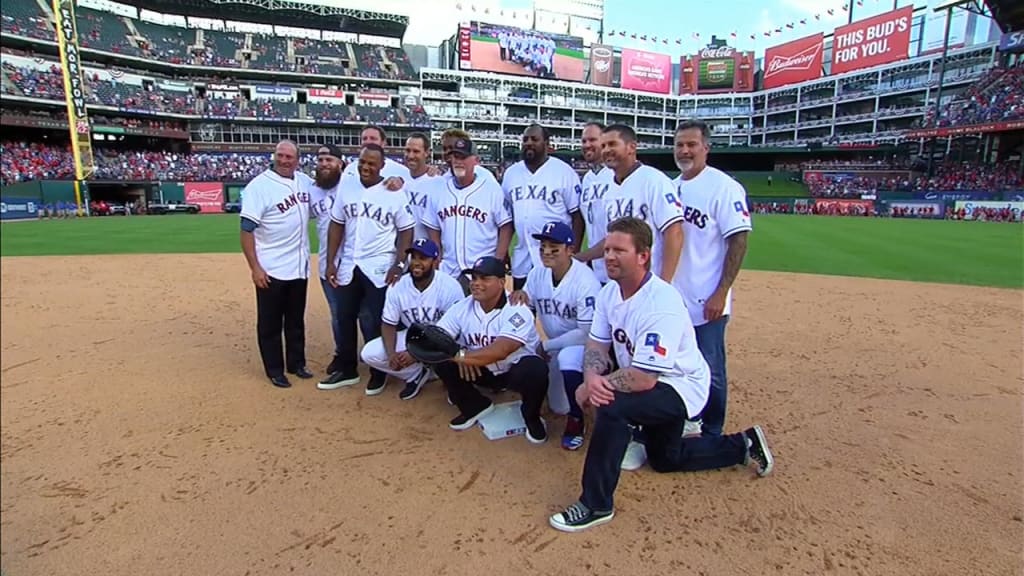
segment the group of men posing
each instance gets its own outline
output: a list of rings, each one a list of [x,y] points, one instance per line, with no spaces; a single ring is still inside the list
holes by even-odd
[[[685,121],[675,131],[675,157],[682,174],[674,180],[637,160],[636,134],[629,126],[588,124],[582,134],[582,154],[589,167],[582,181],[570,165],[548,154],[550,136],[545,126],[532,125],[523,132],[521,161],[507,169],[500,184],[478,161],[470,135],[454,128],[442,135],[445,173],[430,165],[430,140],[426,134],[412,134],[405,144],[405,166],[385,157],[383,129],[366,127],[358,161],[345,164],[340,148],[327,144],[318,149],[315,181],[297,170],[298,150],[290,141],[276,147],[273,167],[253,179],[242,194],[241,241],[257,292],[257,334],[266,375],[276,387],[291,386],[284,372],[311,379],[304,355],[304,313],[310,254],[305,224],[314,217],[319,237],[319,276],[330,310],[336,352],[318,389],[329,390],[359,384],[358,358],[370,367],[365,394],[381,394],[390,375],[404,383],[399,398],[412,400],[434,376],[444,383],[449,403],[459,412],[448,424],[454,430],[468,430],[495,408],[487,391],[515,390],[520,396],[527,441],[543,444],[548,434],[541,412],[545,397],[552,412],[566,415],[561,446],[576,451],[590,434],[579,500],[550,518],[552,527],[573,533],[613,519],[613,495],[622,469],[637,470],[647,461],[658,472],[705,470],[754,463],[760,476],[769,474],[774,464],[761,427],[723,435],[727,396],[725,330],[731,311],[731,288],[741,266],[752,225],[743,188],[729,176],[706,164],[710,134],[703,122]],[[416,322],[436,324],[455,337],[463,349],[447,363],[422,367],[405,351],[404,330]],[[583,410],[589,405],[596,414],[588,426]],[[509,267],[514,290],[505,288]],[[366,345],[359,352],[357,326]]]

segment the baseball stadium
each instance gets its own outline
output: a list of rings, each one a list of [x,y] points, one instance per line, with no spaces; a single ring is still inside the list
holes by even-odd
[[[803,17],[751,30],[678,26],[671,36],[609,18],[613,0],[530,2],[439,0],[427,9],[397,0],[373,4],[343,0],[4,0],[0,9],[0,175],[0,571],[4,576],[114,574],[548,574],[1015,575],[1024,573],[1024,417],[1024,5],[1015,0],[822,0]],[[358,164],[366,127],[380,127],[388,161],[406,163],[407,138],[425,133],[430,165],[446,171],[445,131],[468,134],[477,159],[499,181],[525,154],[527,128],[543,125],[549,153],[587,174],[581,139],[591,122],[633,128],[639,162],[674,178],[680,174],[676,126],[689,119],[707,125],[708,163],[742,184],[752,226],[728,321],[729,429],[763,426],[775,455],[774,471],[764,479],[745,468],[660,475],[649,467],[621,472],[613,523],[578,535],[549,529],[548,518],[578,496],[585,454],[479,426],[456,434],[445,423],[456,413],[441,381],[431,381],[409,402],[392,386],[377,397],[350,387],[328,392],[303,379],[286,391],[266,384],[257,337],[253,281],[238,233],[246,186],[271,167],[280,141],[297,144],[298,170],[314,177],[325,144]],[[310,286],[304,311],[307,367],[318,376],[331,372],[332,313],[321,289]],[[433,45],[408,41],[414,24],[444,32]],[[306,257],[316,264],[321,236],[310,220]],[[554,436],[566,417],[545,406],[541,417]],[[515,400],[510,391],[496,390],[494,402]]]

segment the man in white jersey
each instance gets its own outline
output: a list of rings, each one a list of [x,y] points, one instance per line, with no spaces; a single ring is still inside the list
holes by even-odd
[[[637,159],[637,144],[635,131],[628,126],[617,124],[606,127],[602,135],[602,157],[606,166],[612,170],[614,176],[602,200],[606,220],[610,223],[620,218],[630,216],[641,219],[650,226],[654,237],[652,268],[653,272],[667,282],[671,282],[676,273],[683,244],[682,208],[671,180],[657,169],[641,164]],[[593,257],[603,247],[600,242],[583,257]]]
[[[383,147],[367,144],[359,156],[359,179],[342,179],[331,214],[332,221],[328,236],[328,279],[339,288],[337,313],[343,336],[340,366],[341,377],[332,382],[319,384],[318,388],[328,390],[357,383],[359,379],[357,368],[358,355],[357,320],[365,343],[379,337],[387,286],[395,283],[404,271],[406,251],[411,244],[415,222],[405,194],[388,191],[381,172],[385,157]],[[386,374],[371,367],[365,394],[374,395],[383,392],[386,382]],[[336,263],[340,251],[340,263]]]
[[[318,148],[316,176],[314,183],[310,188],[310,199],[309,203],[310,217],[315,219],[318,239],[318,265],[320,282],[329,308],[334,345],[334,355],[326,370],[327,376],[324,383],[340,376],[340,354],[343,337],[337,315],[338,306],[337,299],[338,289],[331,285],[327,278],[327,270],[328,232],[331,220],[330,215],[335,199],[338,185],[344,168],[343,153],[339,147],[332,145],[323,145]]]
[[[702,416],[702,434],[722,435],[727,407],[726,326],[731,314],[732,286],[742,265],[752,224],[743,187],[729,175],[707,164],[711,132],[702,121],[686,121],[679,124],[675,133],[674,156],[681,173],[674,182],[683,206],[686,240],[679,269],[673,283],[683,297],[695,330],[698,345],[711,370],[711,388],[709,400]]]
[[[481,256],[491,256],[503,261],[507,256],[512,234],[512,220],[501,187],[495,180],[477,177],[474,170],[478,161],[472,141],[467,139],[457,139],[450,154],[453,178],[445,179],[444,185],[431,193],[424,214],[424,223],[428,229],[429,238],[441,247],[441,272],[460,279],[465,289],[468,284],[463,272],[471,268],[474,261]]]
[[[589,263],[598,279],[603,285],[608,282],[600,242],[606,234],[607,223],[607,215],[603,205],[603,198],[614,178],[614,172],[602,163],[601,141],[604,125],[597,122],[590,122],[584,128],[581,138],[582,157],[588,168],[582,180],[579,207],[584,219],[588,244],[588,248],[575,257]]]
[[[429,238],[428,231],[423,222],[428,196],[433,195],[433,190],[444,184],[443,180],[428,162],[431,148],[429,138],[425,133],[415,132],[408,137],[405,147],[405,163],[411,175],[405,184],[406,191],[409,195],[409,203],[416,221],[416,226],[414,232],[414,238]]]
[[[575,400],[576,389],[584,382],[582,370],[584,347],[589,332],[596,298],[601,286],[592,270],[583,263],[572,258],[574,231],[564,222],[554,221],[547,224],[534,237],[539,241],[542,266],[532,269],[527,278],[524,291],[514,292],[509,300],[514,304],[525,303],[536,314],[541,323],[546,339],[541,343],[538,354],[549,362],[551,375],[548,390],[549,407],[556,413],[568,415],[562,439],[562,447],[567,450],[576,450],[583,444],[585,431],[582,410]]]
[[[626,217],[610,223],[605,241],[607,271],[612,281],[599,292],[584,360],[585,384],[577,389],[576,399],[582,405],[593,405],[597,412],[582,476],[582,491],[579,501],[550,517],[549,524],[560,531],[576,532],[610,521],[614,515],[613,495],[621,473],[620,464],[631,438],[631,425],[643,425],[647,435],[647,448],[652,468],[659,472],[708,470],[755,462],[759,476],[770,474],[774,461],[759,425],[736,434],[683,438],[683,427],[688,414],[698,414],[704,407],[710,385],[709,368],[700,353],[681,297],[676,289],[650,272],[653,239],[649,226],[638,218]],[[610,346],[620,368],[608,374]]]
[[[381,172],[385,180],[385,185],[388,190],[395,191],[402,189],[410,177],[409,170],[400,163],[386,157]],[[368,125],[362,130],[360,138],[360,146],[374,145],[383,148],[387,145],[387,136],[383,128],[375,125]],[[341,175],[343,179],[359,179],[359,161],[351,161]]]
[[[475,386],[496,390],[513,389],[522,396],[521,412],[524,419],[528,441],[537,444],[547,441],[547,432],[540,415],[548,384],[548,368],[536,352],[540,340],[529,307],[508,303],[505,285],[505,263],[493,257],[483,257],[476,260],[467,272],[472,277],[471,294],[451,307],[436,324],[457,340],[462,348],[456,357],[435,367],[436,374],[445,383],[450,401],[461,411],[449,424],[450,428],[461,431],[471,428],[479,419],[493,411],[493,402],[479,392]]]
[[[584,221],[579,209],[580,181],[576,172],[569,164],[548,154],[550,143],[550,131],[539,124],[533,124],[524,131],[522,138],[522,159],[507,169],[502,180],[502,187],[513,215],[515,230],[518,241],[512,257],[513,290],[521,290],[530,270],[541,265],[539,243],[534,237],[548,222],[555,221],[571,224],[576,238],[583,238]]]
[[[299,155],[298,147],[292,142],[285,140],[276,145],[273,167],[256,176],[242,191],[240,243],[256,289],[257,303],[257,332],[260,353],[265,373],[274,386],[286,388],[291,385],[285,374],[285,370],[303,379],[314,377],[306,367],[304,318],[309,270],[310,247],[308,237],[309,177],[297,170]],[[282,354],[282,328],[284,332],[285,350]]]
[[[448,180],[454,177],[452,170],[452,161],[455,142],[460,139],[472,140],[471,136],[464,130],[456,128],[450,128],[443,132],[441,139],[444,166],[446,169],[444,175]],[[477,177],[492,180],[497,184],[497,179],[491,171],[484,167],[477,164],[474,168],[474,173]]]
[[[463,289],[453,277],[435,272],[439,250],[436,244],[423,237],[415,239],[409,249],[409,274],[403,275],[399,281],[387,290],[382,317],[381,336],[366,343],[361,353],[362,360],[371,367],[400,379],[406,385],[398,396],[404,400],[410,400],[417,395],[430,376],[430,370],[420,364],[406,352],[406,329],[414,323],[434,324],[457,302],[464,298]]]

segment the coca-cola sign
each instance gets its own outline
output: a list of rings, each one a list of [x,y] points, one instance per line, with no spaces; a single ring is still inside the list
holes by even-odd
[[[767,49],[764,57],[765,66],[763,78],[763,88],[769,89],[816,79],[820,77],[822,72],[823,32],[784,44],[772,47]]]
[[[699,53],[700,58],[705,60],[714,59],[727,59],[735,57],[735,48],[728,46],[713,47],[709,46],[702,49]]]

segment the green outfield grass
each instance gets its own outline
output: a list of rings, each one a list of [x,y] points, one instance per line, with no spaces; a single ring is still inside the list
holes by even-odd
[[[1024,226],[1011,224],[828,217],[757,215],[745,268],[1019,288],[1024,287]],[[64,221],[21,222],[0,224],[0,256],[69,255],[93,254],[239,252],[238,215],[209,216],[111,217]],[[311,227],[311,244],[315,251],[316,239]]]

